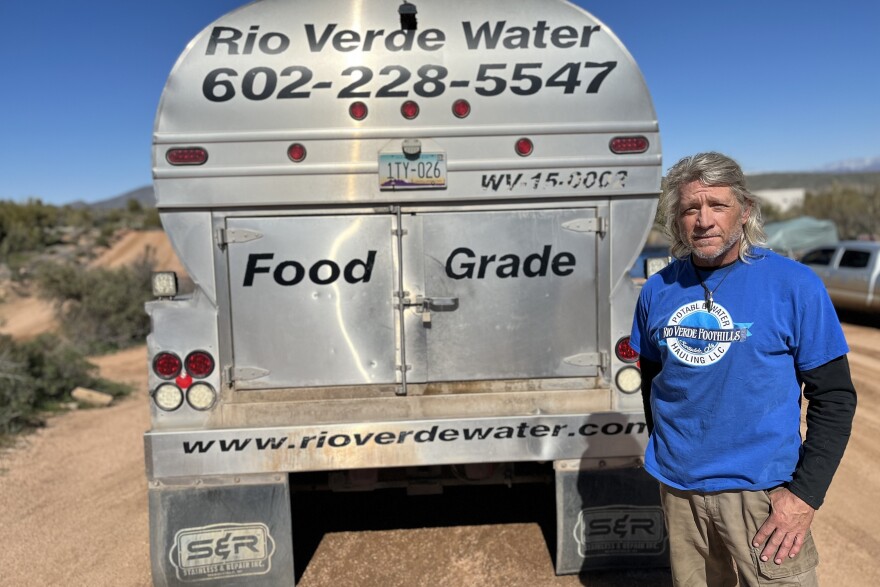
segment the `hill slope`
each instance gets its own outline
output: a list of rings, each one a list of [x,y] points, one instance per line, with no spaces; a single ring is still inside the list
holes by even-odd
[[[89,267],[100,267],[115,268],[133,263],[139,259],[149,247],[153,250],[157,270],[169,270],[177,272],[182,277],[186,274],[182,265],[174,252],[164,231],[158,230],[132,231],[125,234],[106,251],[90,263]],[[57,326],[54,316],[54,311],[51,303],[32,294],[27,295],[12,288],[6,288],[6,293],[0,306],[0,334],[6,334],[18,339],[30,339],[42,333],[54,330]]]

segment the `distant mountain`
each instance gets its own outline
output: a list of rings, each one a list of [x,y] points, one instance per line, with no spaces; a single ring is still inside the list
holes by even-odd
[[[132,190],[111,198],[86,205],[94,209],[104,209],[125,208],[128,204],[129,200],[133,199],[137,201],[145,208],[154,208],[156,204],[153,188],[151,185]]]
[[[831,164],[823,168],[822,171],[829,172],[847,173],[860,172],[880,172],[880,156],[876,157],[868,157],[851,159]]]
[[[761,173],[747,176],[747,184],[750,190],[788,189],[801,188],[811,192],[817,192],[830,188],[835,185],[849,185],[872,189],[880,186],[880,170],[873,172],[813,172]]]

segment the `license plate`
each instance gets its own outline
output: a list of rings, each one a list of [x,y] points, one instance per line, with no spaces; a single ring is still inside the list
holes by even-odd
[[[409,157],[401,153],[388,153],[379,155],[379,182],[381,190],[441,189],[446,187],[447,179],[446,159],[444,153],[421,153],[416,157]]]

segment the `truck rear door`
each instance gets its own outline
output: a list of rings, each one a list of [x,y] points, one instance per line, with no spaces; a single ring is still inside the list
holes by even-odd
[[[593,208],[489,211],[411,212],[397,216],[393,214],[227,218],[226,231],[234,380],[238,389],[255,389],[400,383],[404,362],[409,383],[595,376],[601,363],[597,339],[597,218]]]
[[[395,318],[392,309],[393,281],[392,228],[393,217],[388,215],[324,216],[229,218],[226,223],[229,277],[231,331],[234,363],[232,375],[238,389],[394,383],[396,379]]]
[[[428,382],[466,380],[540,378],[595,375],[598,364],[596,322],[596,221],[594,209],[573,209],[430,213],[404,217],[404,245],[405,289],[411,302],[423,301],[412,306],[406,320],[408,380]]]

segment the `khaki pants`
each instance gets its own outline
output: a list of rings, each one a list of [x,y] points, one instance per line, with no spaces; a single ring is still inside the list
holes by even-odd
[[[771,503],[768,491],[740,491],[705,493],[678,490],[661,484],[661,494],[669,537],[673,584],[677,587],[695,587],[700,586],[721,587],[798,586],[819,587],[815,569],[818,563],[818,556],[811,534],[807,535],[803,548],[795,559],[789,559],[779,566],[772,561],[764,562],[758,558],[763,547],[755,548],[750,545],[758,529],[770,514]]]

